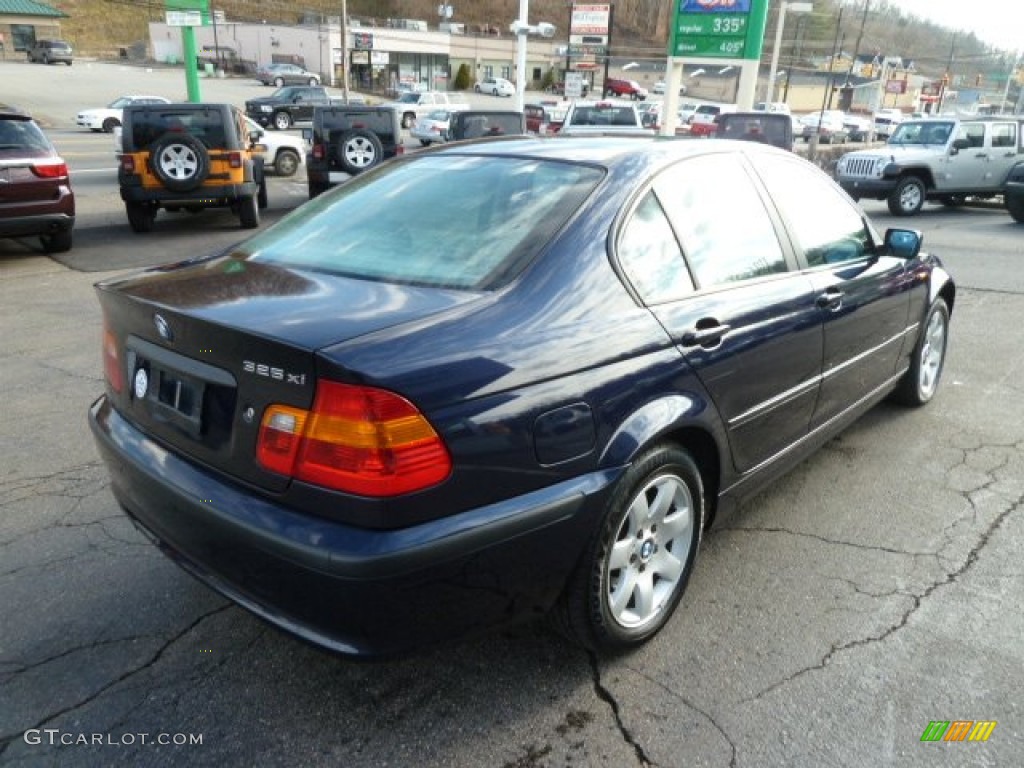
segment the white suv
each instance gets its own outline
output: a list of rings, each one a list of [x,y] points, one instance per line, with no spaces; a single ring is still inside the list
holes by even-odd
[[[886,201],[893,215],[912,215],[920,211],[926,200],[934,200],[948,206],[960,205],[969,197],[991,198],[1004,192],[1011,168],[1024,161],[1024,116],[1003,116],[962,119],[952,117],[905,120],[898,125],[884,147],[861,150],[843,155],[838,162],[836,172],[839,183],[854,199],[870,198]]]

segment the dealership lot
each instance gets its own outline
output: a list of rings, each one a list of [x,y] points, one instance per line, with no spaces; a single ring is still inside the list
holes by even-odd
[[[113,178],[110,138],[73,129],[76,109],[106,102],[122,92],[154,90],[131,83],[109,95],[76,93],[70,106],[50,101],[55,84],[34,85],[56,146],[67,154],[80,204],[75,248],[57,261],[20,242],[0,241],[0,299],[4,308],[0,352],[6,417],[0,430],[0,576],[0,763],[18,765],[206,765],[487,766],[939,766],[1020,764],[1024,743],[1019,691],[1024,683],[1021,546],[1024,542],[1024,415],[1020,331],[1024,323],[1023,231],[1004,211],[977,207],[951,212],[932,206],[911,222],[889,218],[882,203],[864,203],[879,227],[910,224],[924,231],[926,247],[942,256],[959,285],[944,383],[933,405],[913,412],[883,404],[737,514],[721,520],[707,536],[688,594],[672,622],[653,643],[630,655],[599,660],[571,647],[539,622],[389,663],[364,665],[338,660],[268,628],[179,571],[131,527],[114,501],[86,425],[85,411],[101,390],[100,315],[91,286],[96,279],[225,247],[244,235],[229,212],[169,215],[147,236],[130,233]],[[997,721],[987,743],[921,743],[930,721]],[[301,175],[271,181],[267,224],[306,199]],[[9,62],[0,71],[33,110],[23,64]],[[226,99],[259,85],[205,80]],[[34,67],[31,74],[56,80],[80,69]],[[103,81],[98,63],[82,88]],[[153,75],[111,67],[123,78]]]

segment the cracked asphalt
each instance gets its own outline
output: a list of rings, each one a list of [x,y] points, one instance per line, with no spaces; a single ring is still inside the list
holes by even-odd
[[[632,767],[1015,766],[1024,764],[1021,693],[1024,683],[1024,568],[1019,557],[1024,539],[1024,343],[1024,231],[999,210],[946,211],[930,209],[914,222],[960,282],[948,361],[939,395],[930,407],[913,411],[883,404],[706,536],[690,588],[667,630],[642,650],[614,658],[597,658],[563,642],[542,624],[523,626],[391,663],[359,664],[335,658],[273,630],[188,577],[137,534],[116,506],[86,424],[86,409],[101,389],[100,317],[90,284],[112,272],[102,266],[168,261],[237,233],[164,231],[145,241],[99,222],[69,264],[98,271],[79,272],[21,245],[0,242],[0,373],[5,410],[0,429],[0,754],[3,766],[441,766],[513,768],[572,766]],[[932,720],[986,720],[998,722],[987,743],[921,743],[921,734]],[[201,736],[202,744],[154,745],[159,735]],[[100,222],[107,198],[86,205],[85,220]],[[864,204],[881,228],[893,224],[880,204]]]

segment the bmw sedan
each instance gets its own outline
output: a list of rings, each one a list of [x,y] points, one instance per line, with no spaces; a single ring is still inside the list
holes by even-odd
[[[665,627],[686,590],[705,528],[887,396],[916,407],[935,397],[946,353],[955,284],[912,229],[879,232],[829,177],[796,155],[757,143],[612,137],[512,138],[452,144],[388,162],[313,200],[259,235],[218,253],[102,282],[104,394],[90,407],[90,422],[117,499],[137,526],[175,562],[219,592],[280,628],[342,654],[380,657],[546,613],[576,642],[602,653],[637,646]]]

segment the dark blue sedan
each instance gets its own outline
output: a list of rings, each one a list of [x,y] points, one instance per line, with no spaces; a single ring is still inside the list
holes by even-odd
[[[585,646],[604,651],[636,646],[665,626],[688,584],[704,528],[888,395],[915,406],[933,399],[942,370],[956,288],[935,257],[922,254],[920,234],[903,228],[881,235],[829,177],[791,153],[749,142],[598,137],[518,138],[453,145],[392,161],[303,206],[275,226],[225,252],[99,284],[106,390],[91,408],[90,421],[118,500],[137,525],[178,564],[223,594],[281,628],[340,653],[362,656],[394,654],[498,624],[552,612],[561,627]]]

